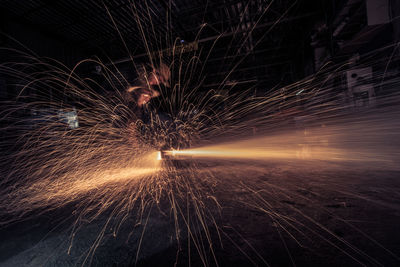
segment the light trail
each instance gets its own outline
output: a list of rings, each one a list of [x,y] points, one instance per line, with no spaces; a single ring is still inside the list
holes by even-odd
[[[166,154],[173,158],[179,159],[192,158],[247,159],[257,160],[280,159],[298,159],[315,160],[344,161],[375,162],[376,164],[396,169],[399,162],[400,156],[397,146],[398,141],[394,140],[387,142],[394,136],[400,136],[400,125],[390,120],[373,117],[369,117],[369,121],[348,122],[344,124],[326,126],[310,128],[305,131],[298,131],[291,134],[282,134],[273,136],[259,137],[248,139],[189,149],[164,151]],[[390,117],[398,114],[394,112]],[[385,132],[381,131],[385,128]]]
[[[328,65],[318,73],[281,88],[265,89],[265,94],[256,97],[251,89],[236,93],[229,90],[226,82],[238,64],[233,66],[216,90],[202,91],[205,66],[210,55],[202,55],[200,48],[187,63],[183,62],[179,53],[169,60],[172,72],[171,89],[160,88],[161,107],[170,119],[161,119],[155,106],[148,106],[150,121],[144,122],[133,112],[123,92],[131,86],[117,66],[92,59],[83,60],[70,70],[61,64],[53,63],[26,55],[28,62],[0,65],[0,71],[20,81],[22,85],[18,100],[25,100],[5,104],[1,118],[16,123],[4,128],[2,147],[16,147],[16,152],[6,156],[1,163],[8,172],[1,181],[0,210],[13,218],[8,221],[0,221],[2,225],[38,215],[36,211],[48,211],[62,208],[72,203],[76,217],[74,235],[81,225],[105,215],[104,230],[111,224],[115,230],[130,216],[136,217],[138,224],[142,223],[148,207],[164,202],[174,222],[176,241],[180,243],[182,229],[187,231],[188,246],[195,246],[204,266],[211,265],[209,254],[214,254],[214,245],[208,228],[210,224],[219,227],[214,216],[222,209],[214,192],[217,185],[235,192],[242,188],[234,177],[229,184],[224,183],[224,174],[230,171],[229,166],[201,169],[196,166],[196,158],[279,160],[297,159],[330,160],[348,162],[358,161],[369,162],[368,166],[398,167],[400,131],[398,105],[400,99],[397,90],[399,83],[399,77],[386,78],[386,74],[376,72],[371,84],[375,89],[383,86],[397,93],[376,99],[376,106],[358,110],[351,101],[344,104],[336,92],[344,89],[334,82],[345,77],[348,64]],[[77,108],[80,125],[78,129],[68,130],[60,126],[57,116],[48,115],[35,121],[21,117],[17,112],[25,110],[39,111],[44,107],[49,110],[62,110],[74,108],[66,103],[65,98],[79,99]],[[165,61],[150,52],[159,50],[161,44],[147,42],[149,36],[158,40],[160,36],[145,26],[152,15],[139,11],[132,0],[133,19],[138,23],[150,64]],[[266,215],[282,220],[288,226],[295,224],[288,216],[281,216],[274,205],[281,205],[282,196],[272,195],[276,201],[270,206],[270,184],[253,191],[251,184],[244,187],[248,195],[261,198],[262,206],[257,202],[256,208],[262,207]],[[101,66],[105,86],[99,90],[96,82],[77,75],[79,67],[86,64]],[[170,166],[163,169],[162,152],[151,152],[164,147],[189,147],[189,149],[163,151],[173,157],[187,159],[190,164],[181,169]],[[377,70],[387,59],[369,60],[367,65]],[[89,254],[93,255],[103,236],[101,232],[97,241],[91,246]],[[178,40],[169,40],[166,47],[175,47]],[[32,88],[36,96],[23,95]],[[260,137],[250,137],[256,128]],[[293,125],[302,120],[306,121],[301,126]],[[268,7],[260,11],[262,16],[268,11]],[[142,68],[131,60],[135,69]],[[111,91],[116,94],[111,97],[105,96]],[[216,137],[224,141],[216,142]],[[319,166],[310,164],[313,169]]]
[[[270,149],[261,149],[256,147],[247,149],[235,149],[230,147],[230,145],[221,146],[203,147],[204,148],[193,149],[178,151],[168,151],[168,153],[175,157],[185,156],[189,156],[195,158],[218,158],[249,159],[260,160],[269,159],[279,159],[302,158],[311,158],[311,153],[305,149],[301,151],[280,148]],[[333,151],[334,150],[329,151],[327,149],[318,151],[314,150],[314,157],[318,155],[318,159],[336,159],[338,155],[342,155],[341,150]],[[322,154],[325,157],[321,157]]]

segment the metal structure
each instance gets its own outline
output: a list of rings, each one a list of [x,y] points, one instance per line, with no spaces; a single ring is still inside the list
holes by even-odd
[[[305,1],[277,0],[241,0],[207,1],[172,0],[158,1],[139,0],[97,1],[93,0],[83,1],[74,0],[66,1],[32,0],[3,0],[0,4],[2,17],[1,28],[3,32],[19,40],[40,54],[57,58],[72,65],[80,59],[95,56],[121,64],[131,61],[131,57],[146,61],[147,52],[155,53],[170,49],[175,44],[183,44],[196,42],[196,47],[204,56],[208,56],[205,72],[204,89],[211,89],[217,86],[256,87],[263,90],[288,84],[315,72],[327,61],[334,59],[345,60],[356,53],[366,52],[365,47],[380,38],[379,46],[393,39],[382,39],[381,36],[390,36],[392,17],[395,17],[395,1],[385,0],[386,6],[379,10],[387,15],[370,13],[377,1],[369,0],[347,0],[335,1],[331,0]],[[378,21],[381,15],[384,19],[383,23],[368,23],[372,14],[372,21]],[[44,45],[50,41],[58,43],[50,47]],[[2,40],[3,45],[7,45],[7,41]],[[148,52],[145,44],[149,45]]]

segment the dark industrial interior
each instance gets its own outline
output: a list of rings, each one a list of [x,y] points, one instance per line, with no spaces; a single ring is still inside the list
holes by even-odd
[[[108,0],[0,0],[0,174],[0,266],[400,266],[400,93],[400,0]]]

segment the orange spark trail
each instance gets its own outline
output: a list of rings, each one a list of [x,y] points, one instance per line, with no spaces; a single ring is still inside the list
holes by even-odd
[[[383,128],[393,128],[391,132],[398,132],[397,125],[389,125],[385,122],[375,122],[375,127],[361,123],[355,124],[353,121],[352,125],[346,125],[342,124],[310,128],[306,131],[295,131],[291,133],[264,137],[260,137],[244,140],[183,150],[172,150],[164,152],[170,156],[177,158],[185,157],[200,158],[254,159],[264,160],[267,159],[297,159],[320,160],[349,161],[358,161],[382,163],[395,165],[398,160],[398,152],[394,147],[381,141],[389,137],[380,131]]]

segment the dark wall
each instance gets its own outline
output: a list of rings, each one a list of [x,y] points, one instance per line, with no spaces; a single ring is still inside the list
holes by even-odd
[[[83,51],[77,46],[51,33],[48,33],[36,26],[26,23],[21,19],[16,18],[9,14],[1,10],[0,15],[0,64],[6,62],[18,62],[25,59],[18,57],[18,53],[7,50],[9,48],[13,49],[33,55],[35,54],[40,57],[48,57],[54,59],[71,68],[78,62],[84,58],[85,58]],[[0,73],[0,99],[5,99],[12,98],[16,90],[14,84],[19,82],[13,78],[7,77],[3,73]]]
[[[10,47],[22,50],[24,45],[40,56],[53,58],[58,60],[69,66],[73,66],[78,61],[83,58],[83,53],[79,47],[70,43],[62,38],[50,33],[48,33],[33,25],[26,24],[22,21],[15,20],[7,14],[2,13],[1,30],[4,34],[1,39],[0,45],[3,47]],[[3,63],[6,58],[2,58],[1,60]],[[22,44],[17,44],[16,40],[17,41]]]
[[[400,1],[396,0],[392,0],[390,1],[391,7],[391,17],[393,25],[393,29],[394,39],[396,42],[400,42]]]

